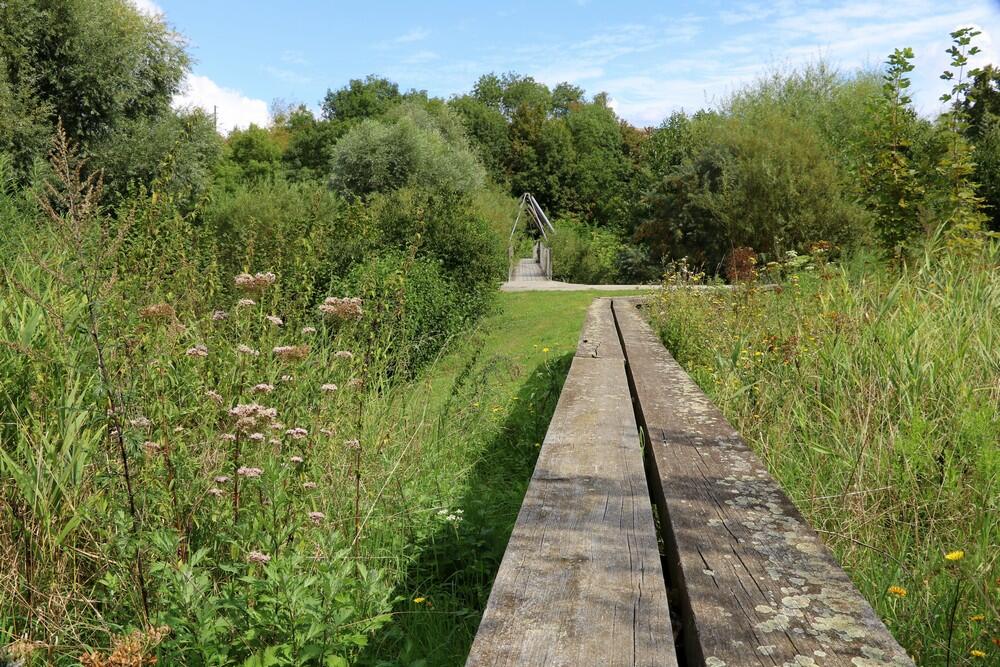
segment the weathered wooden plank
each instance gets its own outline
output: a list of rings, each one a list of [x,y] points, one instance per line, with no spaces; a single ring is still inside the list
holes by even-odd
[[[615,302],[615,315],[622,334],[640,416],[649,439],[650,485],[659,509],[671,581],[684,591],[682,639],[689,664],[722,665],[848,665],[855,667],[913,664],[767,470],[738,434],[665,349],[631,302]]]
[[[677,664],[651,507],[645,481],[640,444],[622,359],[578,357],[573,361],[488,602],[467,665],[625,666],[642,665],[672,666]]]
[[[584,325],[582,329],[576,354],[577,357],[625,359],[620,343],[612,310],[612,298],[596,298],[588,309]]]

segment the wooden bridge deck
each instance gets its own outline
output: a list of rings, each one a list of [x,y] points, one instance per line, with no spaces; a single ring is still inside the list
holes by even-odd
[[[468,660],[468,665],[580,665],[833,666],[868,667],[913,664],[753,452],[663,347],[637,309],[638,299],[596,299],[589,311],[580,342]]]

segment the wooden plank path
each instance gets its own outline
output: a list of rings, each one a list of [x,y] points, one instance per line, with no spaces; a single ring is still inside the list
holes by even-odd
[[[589,311],[580,342],[468,660],[468,665],[704,665],[710,667],[907,666],[912,662],[757,457],[666,350],[638,310],[641,299],[596,299]],[[660,554],[651,504],[659,517]]]
[[[610,300],[599,300],[592,309],[581,338],[592,342],[598,353],[576,358],[566,379],[468,661],[467,665],[616,665],[676,665],[665,587],[646,482],[638,431],[629,395],[622,351],[611,320]]]

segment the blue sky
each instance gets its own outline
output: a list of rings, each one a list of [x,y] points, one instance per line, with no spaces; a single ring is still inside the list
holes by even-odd
[[[370,2],[175,0],[131,0],[145,12],[161,13],[172,27],[187,37],[195,65],[177,105],[218,106],[221,129],[267,122],[270,102],[305,103],[316,110],[327,89],[340,87],[350,79],[377,72],[398,82],[403,89],[418,88],[444,97],[469,90],[479,74],[514,70],[551,84],[567,79],[591,92],[607,91],[618,114],[638,125],[655,125],[673,110],[709,107],[743,84],[776,68],[789,68],[821,57],[844,71],[880,64],[895,47],[912,46],[917,54],[914,86],[916,103],[924,113],[935,113],[943,84],[937,77],[947,64],[948,32],[966,24],[980,27],[981,62],[999,62],[1000,6],[996,0],[973,0],[954,5],[946,0],[828,0],[824,2],[675,2],[576,0],[541,2]]]

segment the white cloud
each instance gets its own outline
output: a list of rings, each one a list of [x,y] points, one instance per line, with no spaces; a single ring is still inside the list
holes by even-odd
[[[252,123],[265,127],[270,121],[267,103],[262,100],[248,97],[236,90],[222,87],[206,76],[188,74],[182,84],[181,92],[174,97],[173,104],[176,108],[199,107],[211,114],[215,108],[217,115],[217,127],[220,132],[226,133],[236,128],[245,128]]]
[[[308,75],[286,68],[267,65],[263,67],[265,72],[278,79],[293,84],[306,84],[312,81],[312,77]]]
[[[424,40],[430,35],[430,31],[419,27],[413,29],[406,33],[392,40],[393,43],[398,44],[403,44],[416,42]]]
[[[129,0],[134,7],[141,13],[145,15],[154,17],[163,15],[164,13],[162,9],[156,3],[151,0]]]

